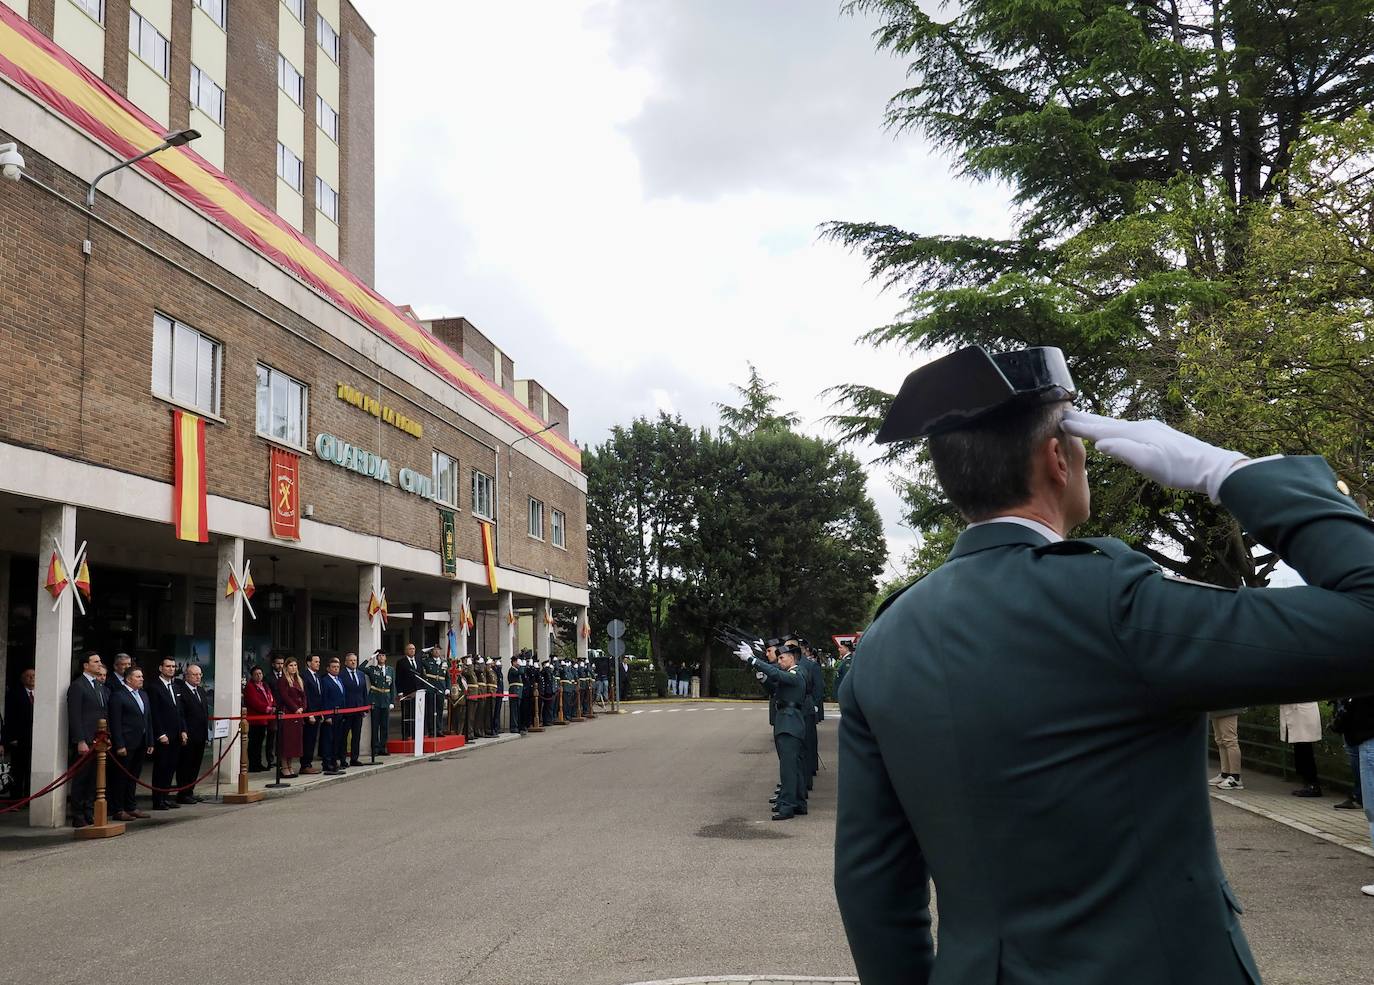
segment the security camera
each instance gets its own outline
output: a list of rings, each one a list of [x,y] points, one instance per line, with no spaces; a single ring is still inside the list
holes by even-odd
[[[0,144],[0,176],[11,181],[19,181],[25,162],[23,156],[18,152],[17,145],[12,142],[10,143]]]

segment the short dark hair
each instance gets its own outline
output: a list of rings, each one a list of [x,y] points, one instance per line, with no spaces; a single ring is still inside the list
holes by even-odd
[[[328,660],[326,666],[328,666],[341,663],[340,657],[335,656],[331,656]]]
[[[1030,499],[1030,467],[1032,452],[1059,431],[1066,403],[1058,402],[1030,407],[1021,407],[981,420],[968,427],[942,432],[929,437],[929,451],[937,478],[946,495],[967,521],[975,522],[993,517]]]
[[[124,680],[127,680],[133,673],[142,671],[141,667],[135,663],[134,663],[127,667],[122,675]]]

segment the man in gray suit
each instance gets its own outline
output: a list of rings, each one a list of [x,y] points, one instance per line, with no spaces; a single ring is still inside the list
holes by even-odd
[[[1321,458],[1299,457],[1252,462],[1156,423],[1116,421],[1070,410],[1074,389],[1058,349],[990,356],[974,347],[913,372],[895,401],[878,440],[930,437],[930,456],[943,490],[969,523],[943,566],[886,602],[859,645],[842,687],[834,883],[854,959],[863,985],[1052,981],[1058,985],[1158,985],[1165,982],[1247,985],[1260,979],[1236,915],[1242,912],[1217,859],[1205,777],[1206,711],[1374,691],[1374,527]],[[1168,578],[1145,556],[1114,539],[1065,540],[1090,514],[1083,439],[1166,487],[1206,493],[1304,576],[1304,588],[1227,590]],[[928,885],[933,876],[938,894],[940,949],[933,952]]]

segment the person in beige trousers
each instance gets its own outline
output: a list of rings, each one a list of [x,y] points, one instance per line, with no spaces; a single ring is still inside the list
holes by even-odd
[[[1244,788],[1241,776],[1242,761],[1238,735],[1238,721],[1240,712],[1245,709],[1226,709],[1210,713],[1209,717],[1220,760],[1220,772],[1208,782],[1222,790],[1240,790]]]

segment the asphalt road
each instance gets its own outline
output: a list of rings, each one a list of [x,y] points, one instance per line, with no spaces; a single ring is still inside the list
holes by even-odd
[[[640,713],[590,722],[257,805],[178,812],[177,819],[106,842],[0,846],[0,982],[147,983],[402,983],[492,985],[618,983],[706,974],[853,974],[830,885],[835,772],[823,769],[807,818],[771,823],[764,808],[774,780],[771,739],[762,706],[648,705]],[[1247,910],[1243,921],[1269,985],[1369,981],[1374,901],[1358,895],[1358,884],[1374,880],[1372,860],[1230,807],[1216,806],[1223,861]],[[835,722],[822,725],[822,759],[834,767]]]

